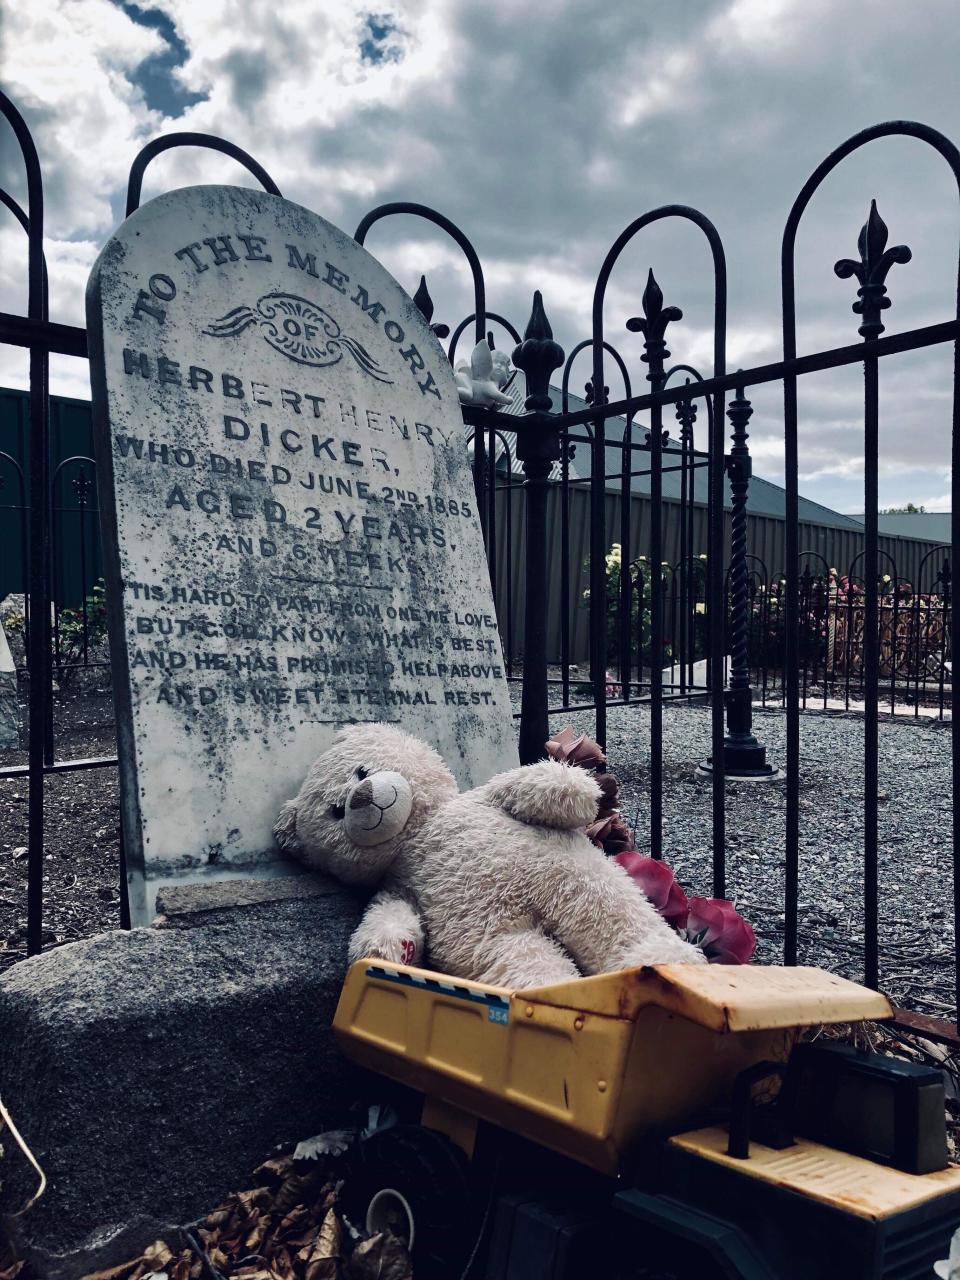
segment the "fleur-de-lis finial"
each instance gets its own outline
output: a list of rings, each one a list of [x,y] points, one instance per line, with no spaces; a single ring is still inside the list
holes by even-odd
[[[693,437],[693,429],[697,416],[697,406],[696,401],[692,399],[677,401],[676,412],[676,418],[681,427],[680,436],[681,444],[689,444]],[[686,387],[690,385],[690,377],[685,380]]]
[[[441,323],[435,324],[430,324],[434,311],[434,304],[426,283],[425,276],[421,274],[421,279],[413,300],[437,338],[441,340],[447,337],[450,332],[449,326]]]
[[[597,399],[594,392],[594,385],[592,379],[588,379],[585,384],[585,402],[591,406],[597,403]],[[609,395],[609,386],[604,385],[603,394],[600,399],[600,403],[606,403]]]
[[[652,381],[663,373],[664,361],[670,354],[663,339],[668,323],[682,319],[682,311],[674,306],[663,307],[663,295],[651,269],[641,300],[644,316],[629,318],[625,326],[630,332],[642,332],[645,340],[642,360],[650,365],[648,379]]]
[[[545,314],[541,292],[535,291],[531,315],[524,333],[524,339],[514,350],[512,356],[513,365],[525,373],[527,394],[525,406],[528,411],[550,411],[552,404],[549,393],[549,381],[552,371],[562,365],[564,360],[564,349],[554,341],[551,327]]]
[[[842,259],[836,262],[834,270],[838,278],[845,279],[855,276],[859,282],[858,299],[852,306],[854,313],[863,315],[863,321],[858,331],[866,339],[874,338],[884,331],[884,326],[880,319],[880,312],[891,307],[891,301],[886,295],[885,278],[894,263],[907,264],[912,258],[911,250],[904,244],[887,249],[888,229],[877,210],[876,201],[872,200],[869,214],[858,238],[859,262],[852,259]]]

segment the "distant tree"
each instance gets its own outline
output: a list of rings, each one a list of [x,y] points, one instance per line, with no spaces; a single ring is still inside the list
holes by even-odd
[[[916,505],[910,501],[907,504],[900,506],[894,506],[883,509],[881,509],[880,514],[925,514],[925,505]]]

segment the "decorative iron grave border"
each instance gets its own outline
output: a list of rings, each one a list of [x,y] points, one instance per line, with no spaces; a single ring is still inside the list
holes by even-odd
[[[953,701],[952,648],[950,617],[953,587],[948,545],[936,544],[913,558],[909,578],[902,573],[895,557],[886,549],[880,549],[881,583],[878,587],[880,652],[881,704],[890,715],[932,715],[942,722]],[[801,707],[826,711],[855,710],[863,694],[864,579],[862,569],[865,552],[859,551],[841,574],[839,557],[828,558],[818,551],[801,551],[799,576]],[[755,705],[778,707],[784,706],[782,659],[785,635],[779,573],[774,579],[761,556],[747,555],[747,642]]]
[[[873,204],[859,240],[859,260],[841,260],[834,269],[841,278],[857,277],[861,343],[797,356],[794,245],[801,218],[824,178],[846,157],[869,142],[897,135],[912,137],[934,148],[949,165],[960,191],[960,152],[944,135],[919,123],[894,120],[859,132],[829,154],[804,185],[787,218],[780,254],[784,360],[731,373],[726,371],[726,263],[719,234],[703,213],[671,204],[636,218],[615,241],[602,265],[594,293],[591,338],[576,348],[567,363],[546,319],[539,292],[523,339],[505,319],[487,310],[482,268],[469,239],[448,218],[422,205],[401,202],[382,206],[364,217],[354,236],[362,244],[373,225],[390,215],[419,215],[452,236],[467,258],[474,284],[474,312],[455,331],[449,354],[470,322],[482,342],[488,319],[504,327],[516,343],[514,365],[526,375],[525,415],[509,418],[488,409],[464,406],[464,422],[473,430],[475,479],[488,550],[495,533],[497,490],[496,449],[504,428],[515,432],[524,478],[526,544],[525,657],[520,730],[521,759],[536,759],[548,734],[550,714],[594,709],[600,744],[606,735],[606,424],[612,417],[626,417],[621,470],[622,492],[628,493],[638,452],[649,460],[651,520],[651,638],[648,672],[633,680],[632,658],[627,655],[618,704],[650,703],[651,854],[661,856],[662,714],[663,700],[662,486],[664,467],[663,411],[676,405],[682,429],[680,469],[689,480],[701,465],[708,470],[707,618],[709,670],[718,676],[724,665],[723,480],[729,469],[734,497],[734,530],[730,579],[733,598],[743,603],[748,569],[742,516],[750,470],[744,430],[750,413],[747,389],[766,382],[783,383],[786,466],[786,851],[784,961],[794,965],[798,958],[800,725],[798,436],[797,381],[802,375],[855,363],[864,367],[865,527],[864,980],[875,988],[879,979],[877,788],[879,669],[877,561],[879,362],[884,356],[954,343],[951,560],[960,545],[960,253],[956,314],[948,321],[882,337],[881,312],[891,306],[884,281],[893,264],[909,262],[908,248],[886,249],[886,230]],[[50,353],[87,356],[85,330],[49,322],[43,242],[43,189],[38,154],[24,120],[10,100],[0,92],[0,109],[17,137],[27,175],[27,211],[2,190],[0,198],[28,235],[28,315],[0,313],[0,342],[30,349],[30,462],[29,755],[25,771],[29,781],[28,952],[41,950],[44,782],[47,773],[114,765],[116,758],[55,761],[49,733],[51,692],[48,370]],[[666,329],[681,313],[665,302],[651,270],[642,300],[642,313],[627,328],[642,334],[649,392],[633,395],[625,363],[604,338],[603,309],[606,286],[623,249],[645,227],[670,217],[689,221],[708,239],[714,268],[714,355],[712,375],[669,388],[670,376],[687,368],[667,369]],[[570,443],[585,443],[591,452],[590,608],[592,702],[566,705],[550,709],[546,651],[543,641],[548,551],[544,540],[546,496],[555,463],[566,483]],[[731,685],[722,698],[719,678],[680,696],[709,695],[712,709],[713,892],[722,897],[725,887],[725,732],[727,751],[740,747],[750,732],[750,694],[743,618],[733,619]],[[267,172],[239,147],[209,135],[184,133],[156,139],[141,151],[131,168],[126,214],[137,208],[144,171],[153,157],[176,146],[199,146],[232,156],[274,194],[281,194]],[[960,721],[952,717],[952,746],[955,976],[960,987]],[[572,360],[589,346],[593,357],[587,409],[570,412],[566,395]],[[605,383],[605,353],[613,356],[624,379],[625,398],[610,402]],[[693,450],[691,426],[700,399],[708,408],[707,452]],[[629,647],[630,582],[621,585],[619,632],[621,645]],[[564,365],[562,411],[552,412],[549,375]],[[728,390],[736,448],[724,458],[722,426]],[[919,1018],[926,1033],[949,1038],[955,1032],[944,1020]],[[646,441],[633,440],[636,415],[646,410],[651,420]],[[415,298],[429,323],[434,309],[423,280]],[[621,541],[629,547],[631,503],[621,509]],[[903,1021],[916,1025],[919,1016],[905,1012]]]

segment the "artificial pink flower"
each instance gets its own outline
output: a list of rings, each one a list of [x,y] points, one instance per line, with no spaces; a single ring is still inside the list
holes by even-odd
[[[565,727],[544,745],[548,756],[561,762],[578,765],[590,769],[606,764],[606,757],[599,745],[585,734],[577,735],[571,727]]]
[[[617,812],[586,827],[586,834],[591,841],[611,857],[633,848],[635,841],[634,834],[623,821]]]
[[[756,950],[756,940],[753,928],[737,912],[729,901],[692,896],[689,900],[689,911],[686,927],[687,940],[701,947],[709,962],[723,964],[745,964],[750,962]]]
[[[601,795],[598,805],[597,817],[601,820],[613,815],[619,809],[619,780],[613,772],[606,772],[593,775],[601,790]]]
[[[673,873],[664,862],[642,855],[636,851],[627,851],[616,856],[615,861],[627,871],[668,924],[679,931],[687,925],[688,913],[688,903],[686,895],[675,879]]]

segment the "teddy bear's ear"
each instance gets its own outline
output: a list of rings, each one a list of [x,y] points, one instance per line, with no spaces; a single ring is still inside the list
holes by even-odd
[[[294,799],[285,803],[275,824],[273,830],[276,841],[281,850],[291,853],[296,853],[300,847],[296,827],[297,807]]]

